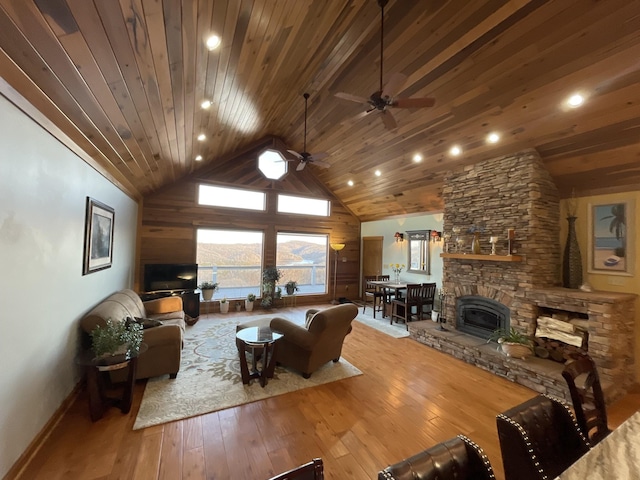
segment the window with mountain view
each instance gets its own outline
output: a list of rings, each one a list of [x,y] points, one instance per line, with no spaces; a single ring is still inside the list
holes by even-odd
[[[291,280],[296,281],[299,289],[297,294],[327,293],[327,266],[328,235],[322,235],[287,233],[277,233],[277,249],[276,258],[277,268],[283,273],[278,285],[284,289],[284,285]]]
[[[220,299],[224,297],[228,299],[244,299],[250,292],[259,297],[261,290],[262,253],[263,251],[264,235],[262,231],[243,231],[208,229],[197,229],[197,242],[196,261],[198,265],[198,285],[204,281],[212,281],[218,283],[218,289],[214,294],[214,299]]]

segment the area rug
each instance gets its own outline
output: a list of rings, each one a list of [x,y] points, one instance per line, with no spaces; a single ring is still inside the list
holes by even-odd
[[[180,371],[176,379],[170,379],[166,376],[153,378],[148,380],[133,430],[221,410],[274,396],[339,380],[362,374],[362,372],[343,358],[337,363],[329,362],[312,374],[309,379],[304,379],[300,373],[277,366],[273,377],[263,389],[255,378],[250,385],[242,385],[239,358],[235,342],[236,325],[243,322],[270,317],[274,315],[260,315],[258,316],[237,317],[232,320],[202,319],[193,326],[187,326]]]
[[[382,319],[381,313],[377,312],[377,316],[374,320],[372,314],[369,314],[370,308],[365,314],[359,313],[355,320],[379,331],[395,338],[409,337],[409,333],[404,323],[395,323],[391,324],[388,317]]]

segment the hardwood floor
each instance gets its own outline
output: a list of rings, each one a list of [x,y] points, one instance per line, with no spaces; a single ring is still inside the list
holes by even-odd
[[[86,393],[81,393],[18,478],[31,480],[76,479],[206,479],[262,480],[319,456],[324,460],[326,479],[373,479],[382,468],[463,432],[487,452],[498,479],[504,478],[495,424],[496,414],[535,395],[534,391],[496,376],[407,338],[395,339],[354,321],[353,331],[346,339],[342,355],[362,371],[364,375],[298,391],[230,409],[137,431],[132,429],[144,389],[144,380],[137,383],[131,412],[127,415],[111,408],[100,421],[90,422]],[[634,392],[609,408],[610,427],[617,426],[640,407],[640,392]],[[274,310],[280,316],[303,315],[308,306]],[[200,320],[208,322],[243,314],[232,313],[227,315],[211,314]],[[257,384],[246,388],[261,388]]]

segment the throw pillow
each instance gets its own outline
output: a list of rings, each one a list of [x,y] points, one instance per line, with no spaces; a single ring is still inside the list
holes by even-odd
[[[156,327],[162,325],[162,322],[158,320],[151,319],[145,318],[135,317],[135,321],[143,327],[143,331],[145,329]]]

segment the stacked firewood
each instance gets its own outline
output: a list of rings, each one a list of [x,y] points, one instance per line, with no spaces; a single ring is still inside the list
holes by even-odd
[[[535,351],[536,355],[542,358],[548,358],[558,362],[563,362],[580,354],[586,354],[588,350],[588,328],[587,324],[588,320],[580,318],[573,318],[564,313],[554,313],[551,315],[542,315],[537,318],[537,322],[535,334]]]

